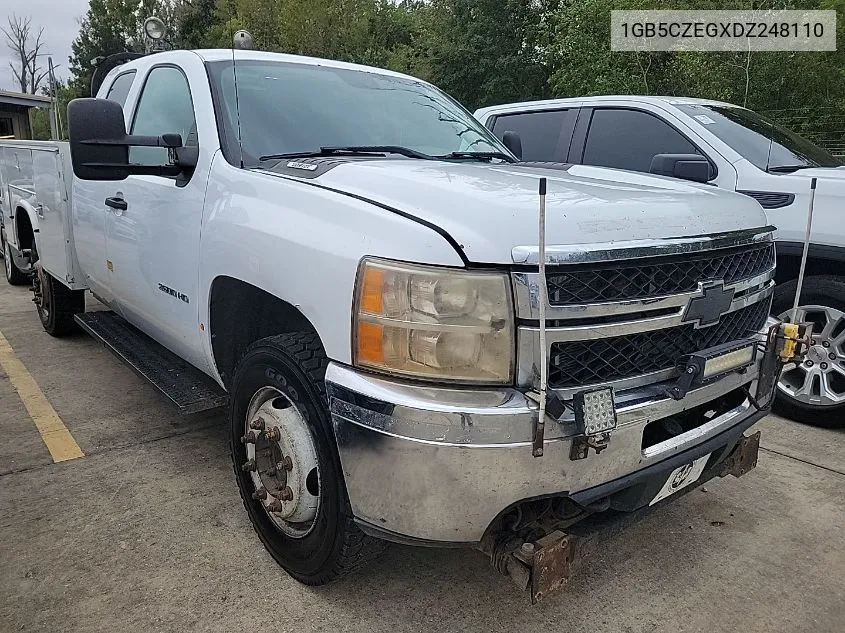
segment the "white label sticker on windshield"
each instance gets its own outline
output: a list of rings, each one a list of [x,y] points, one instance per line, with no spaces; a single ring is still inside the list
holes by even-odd
[[[706,115],[695,115],[694,119],[695,118],[700,122],[705,125],[713,124],[716,122],[708,116]]]

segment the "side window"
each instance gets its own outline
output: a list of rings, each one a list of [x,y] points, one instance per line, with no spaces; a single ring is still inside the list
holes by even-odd
[[[122,74],[117,77],[112,84],[105,98],[119,103],[122,107],[124,106],[130,89],[134,80],[136,73],[135,71],[130,71]]]
[[[565,162],[566,160],[577,116],[577,110],[567,110],[540,111],[526,113],[502,115],[496,117],[492,131],[501,141],[506,131],[518,132],[521,137],[524,161],[546,161]]]
[[[587,137],[582,162],[585,164],[645,172],[649,171],[653,157],[658,154],[672,153],[701,154],[692,143],[670,125],[652,114],[640,111],[608,108],[594,110]]]
[[[194,110],[187,78],[179,69],[172,67],[157,67],[150,71],[143,88],[136,110],[130,134],[138,135],[159,135],[172,133],[180,134],[185,145],[196,144],[196,136]],[[131,147],[129,156],[130,163],[146,165],[164,165],[168,163],[168,152],[167,148],[147,147]]]

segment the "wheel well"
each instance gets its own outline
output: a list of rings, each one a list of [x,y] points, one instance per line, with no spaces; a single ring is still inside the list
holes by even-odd
[[[18,207],[16,211],[16,220],[15,225],[17,233],[17,238],[19,250],[31,249],[34,244],[34,234],[29,215],[25,209]]]
[[[777,284],[781,284],[798,278],[800,271],[801,255],[785,254],[778,253],[777,266],[775,279]],[[805,276],[830,275],[832,271],[838,270],[843,266],[843,262],[831,259],[809,256],[807,262],[806,271]]]
[[[222,276],[215,279],[211,287],[209,323],[215,364],[226,387],[230,387],[234,368],[239,358],[250,344],[263,338],[289,332],[317,332],[312,324],[295,306],[243,281],[228,277]]]

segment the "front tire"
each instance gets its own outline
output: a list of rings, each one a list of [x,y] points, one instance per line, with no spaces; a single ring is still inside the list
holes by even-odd
[[[231,392],[230,417],[231,453],[240,494],[255,531],[270,554],[293,578],[307,585],[323,585],[341,577],[366,563],[384,549],[383,542],[365,535],[354,523],[334,442],[324,382],[328,362],[316,333],[290,333],[264,339],[253,344],[240,360],[234,374]]]
[[[782,373],[774,408],[776,412],[789,418],[811,425],[832,428],[845,428],[845,280],[832,276],[812,276],[805,279],[802,289],[797,317],[798,322],[808,321],[813,323],[813,343],[804,361],[799,365],[788,365]],[[792,306],[798,282],[793,280],[777,287],[771,312],[786,322],[792,319]]]

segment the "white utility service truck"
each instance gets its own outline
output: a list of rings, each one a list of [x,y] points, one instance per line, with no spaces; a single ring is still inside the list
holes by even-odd
[[[439,546],[476,546],[536,600],[566,581],[581,519],[607,510],[636,511],[717,476],[741,475],[755,466],[759,435],[744,435],[768,408],[779,368],[800,333],[768,321],[776,267],[772,230],[757,202],[746,196],[680,180],[586,166],[520,164],[496,137],[446,94],[422,81],[385,70],[288,55],[226,50],[159,52],[119,65],[106,76],[95,99],[78,99],[69,106],[70,142],[0,143],[6,239],[17,261],[31,266],[37,309],[46,332],[61,336],[79,325],[119,354],[186,413],[227,405],[234,470],[245,508],[264,546],[289,574],[308,585],[329,582],[378,552],[383,540]],[[541,178],[547,182],[545,276],[539,271],[538,195]],[[85,313],[85,290],[111,309]],[[537,414],[543,385],[548,387],[544,419]]]

